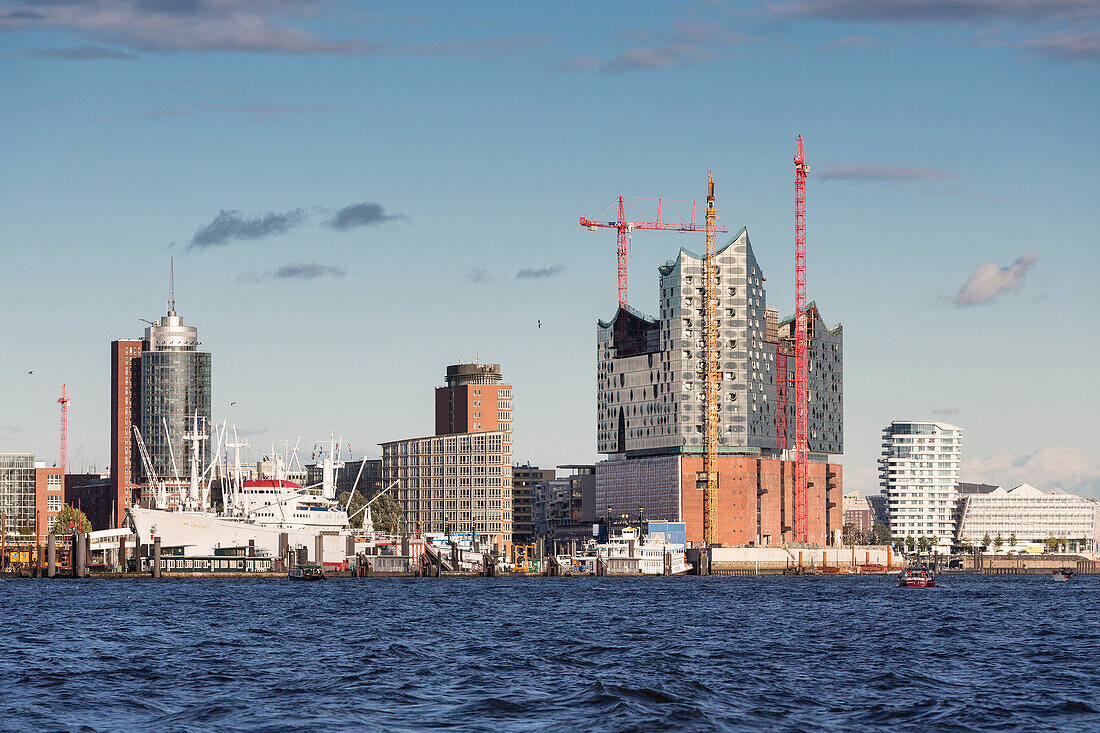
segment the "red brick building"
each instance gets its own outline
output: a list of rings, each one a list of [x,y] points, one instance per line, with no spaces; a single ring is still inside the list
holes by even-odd
[[[447,367],[446,386],[436,388],[436,435],[442,435],[502,430],[510,433],[512,410],[512,384],[502,384],[500,364],[475,364],[453,364]]]
[[[62,479],[62,469],[36,466],[35,471],[36,536],[40,542],[45,542],[46,536],[52,527],[57,514],[60,510],[64,503],[64,495]]]
[[[139,453],[132,429],[140,420],[140,361],[145,342],[140,339],[120,339],[111,343],[111,482],[114,506],[109,526],[118,527],[125,521],[125,511],[140,495],[140,482],[142,474]]]
[[[719,455],[716,540],[721,545],[754,546],[775,546],[794,542],[794,462],[747,453]],[[598,511],[635,516],[643,509],[645,517],[657,521],[683,521],[686,525],[688,541],[699,547],[703,539],[702,512],[703,491],[697,486],[697,475],[702,469],[703,457],[697,453],[601,462],[596,467],[596,505]],[[842,467],[838,464],[812,461],[807,464],[807,544],[827,547],[838,541],[842,525]]]

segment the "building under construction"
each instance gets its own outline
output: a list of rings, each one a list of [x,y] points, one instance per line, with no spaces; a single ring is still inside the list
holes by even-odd
[[[689,541],[703,542],[703,492],[699,486],[706,446],[706,331],[704,258],[682,248],[677,257],[659,268],[659,317],[649,317],[622,303],[611,321],[598,321],[597,354],[597,450],[609,457],[596,467],[596,506],[599,511],[687,523]],[[743,229],[716,253],[717,459],[716,515],[713,522],[713,543],[762,546],[795,542],[796,506],[795,455],[795,318],[780,319],[778,310],[767,306],[764,274],[753,251],[747,230]],[[829,329],[812,302],[807,308],[806,544],[826,545],[838,540],[842,524],[842,469],[829,458],[843,452],[843,342],[841,325]]]

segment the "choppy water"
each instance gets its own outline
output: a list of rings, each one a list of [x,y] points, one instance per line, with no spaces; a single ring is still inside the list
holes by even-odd
[[[888,577],[846,578],[504,579],[365,579],[306,584],[240,580],[0,581],[0,730],[172,731],[397,730],[847,730],[1100,730],[1100,622],[1097,617],[1100,576],[1060,585],[1040,577],[945,577],[937,590],[898,589]]]

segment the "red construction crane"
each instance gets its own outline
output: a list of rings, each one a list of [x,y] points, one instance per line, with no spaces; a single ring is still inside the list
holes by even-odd
[[[809,168],[804,159],[803,138],[799,134],[797,154],[794,158],[796,176],[795,183],[795,416],[795,446],[796,454],[795,477],[795,540],[800,543],[807,542],[807,329],[806,204],[806,178]]]
[[[67,471],[67,408],[70,400],[66,395],[66,385],[63,383],[62,394],[57,401],[60,405],[60,464],[62,475],[62,481],[64,481],[64,476]]]
[[[692,210],[690,220],[685,223],[682,219],[679,223],[661,222],[661,212],[663,199],[641,199],[619,196],[617,200],[618,212],[618,219],[614,221],[596,221],[582,215],[579,221],[580,225],[594,231],[598,228],[615,228],[617,233],[618,279],[618,295],[620,307],[628,307],[627,260],[627,250],[628,234],[635,229],[683,232],[706,232],[706,224],[697,227],[695,218],[696,202],[692,201]],[[652,220],[626,221],[626,205],[627,201],[657,201],[656,217]],[[727,233],[729,228],[719,225],[713,230],[718,233]],[[615,203],[604,209],[599,216],[603,216]]]

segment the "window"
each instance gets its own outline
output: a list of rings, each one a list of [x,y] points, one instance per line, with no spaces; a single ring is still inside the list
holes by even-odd
[[[47,494],[47,501],[46,512],[57,512],[61,510],[63,505],[62,495],[58,494]]]

